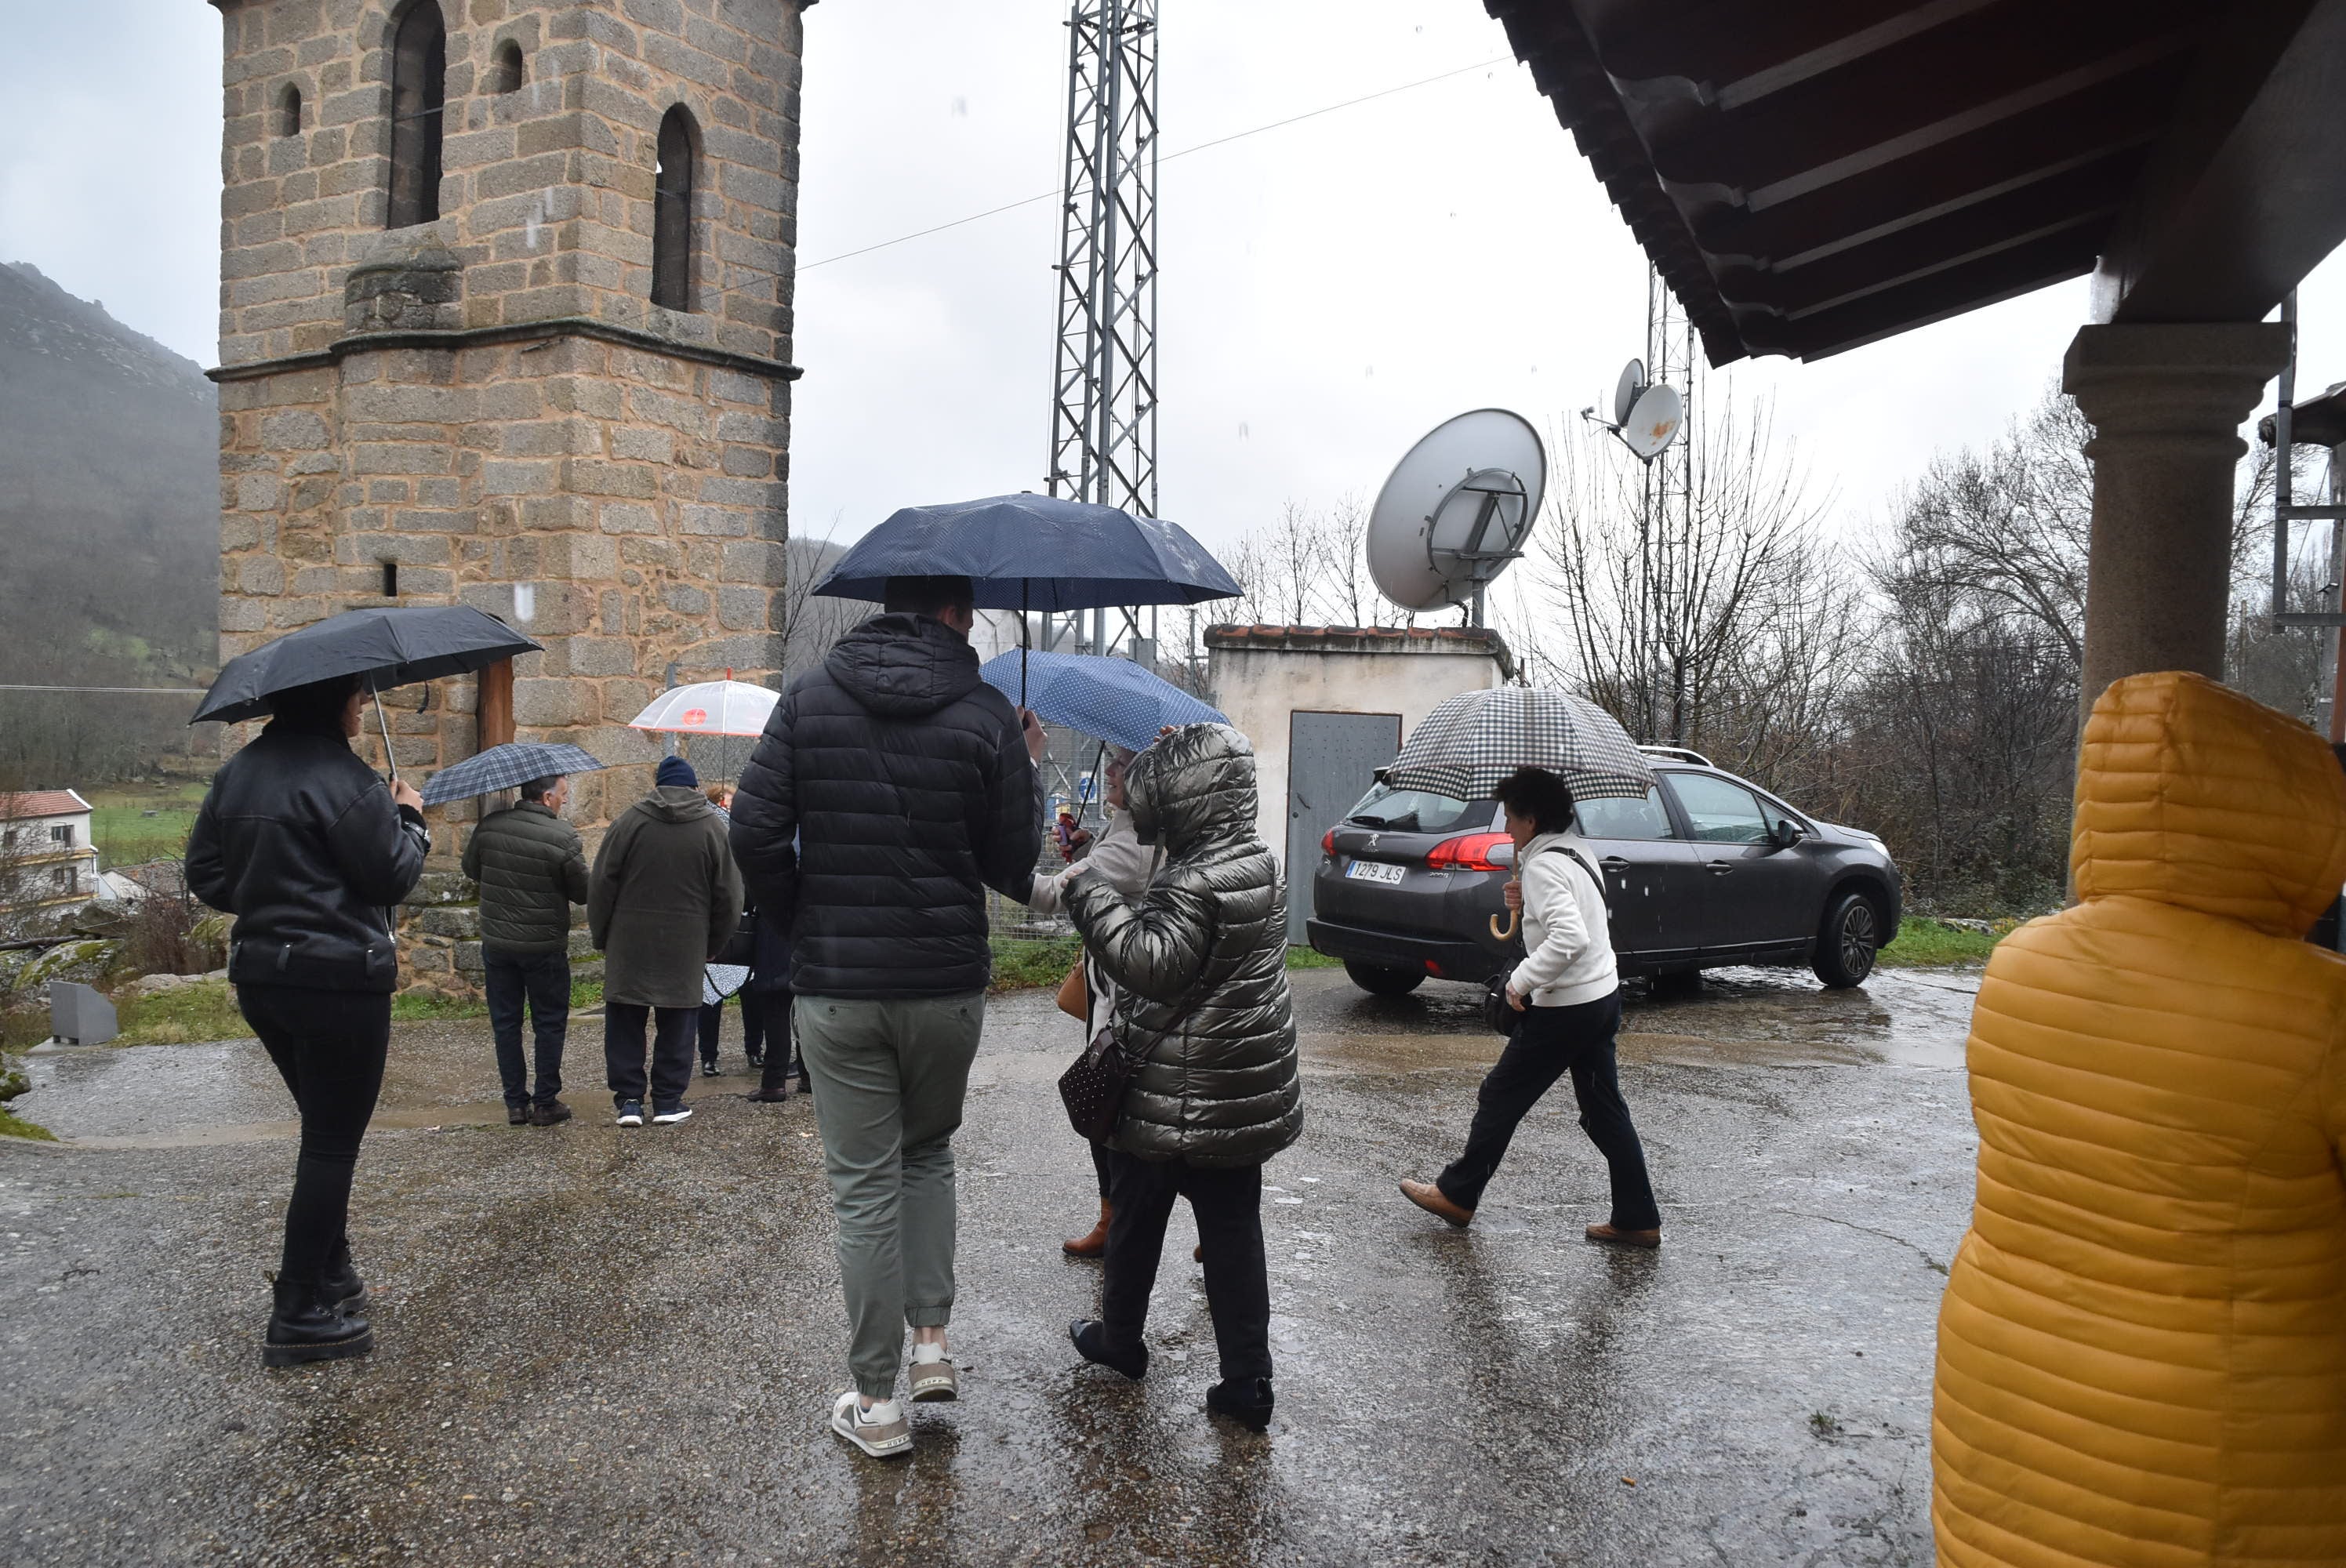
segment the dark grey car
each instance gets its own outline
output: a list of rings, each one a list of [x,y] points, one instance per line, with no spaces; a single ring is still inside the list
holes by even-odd
[[[1828,987],[1860,984],[1899,928],[1902,882],[1884,844],[1870,833],[1813,819],[1689,752],[1649,748],[1660,782],[1641,799],[1586,799],[1577,809],[1576,839],[1605,878],[1613,945],[1624,975],[1680,974],[1729,964],[1809,964]],[[1503,942],[1491,935],[1490,917],[1505,915],[1502,893],[1515,859],[1497,803],[1397,789],[1381,781],[1323,839],[1307,932],[1314,949],[1342,960],[1354,983],[1375,993],[1401,994],[1430,976],[1480,983],[1521,956],[1520,938]]]

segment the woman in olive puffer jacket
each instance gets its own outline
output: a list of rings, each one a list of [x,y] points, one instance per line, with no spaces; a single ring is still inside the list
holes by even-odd
[[[1138,1379],[1148,1359],[1141,1336],[1167,1224],[1176,1197],[1188,1197],[1197,1220],[1223,1380],[1207,1394],[1208,1408],[1259,1429],[1268,1424],[1272,1404],[1267,1278],[1260,1212],[1262,1164],[1297,1139],[1301,1120],[1295,1034],[1285,969],[1286,903],[1277,864],[1255,834],[1258,806],[1253,752],[1243,736],[1225,725],[1198,724],[1170,731],[1132,762],[1125,781],[1133,829],[1143,842],[1162,846],[1168,860],[1136,908],[1106,882],[1079,872],[1068,878],[1061,896],[1096,965],[1119,990],[1111,1026],[1125,1052],[1139,1060],[1110,1149],[1113,1217],[1105,1255],[1102,1320],[1070,1325],[1084,1357]]]

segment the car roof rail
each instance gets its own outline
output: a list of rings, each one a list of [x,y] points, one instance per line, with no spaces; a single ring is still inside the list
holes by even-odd
[[[1643,754],[1670,759],[1706,767],[1717,766],[1708,758],[1689,748],[1673,746],[1641,744],[1637,748]]]

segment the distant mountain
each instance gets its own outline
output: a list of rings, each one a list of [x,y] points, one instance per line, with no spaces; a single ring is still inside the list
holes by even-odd
[[[27,263],[0,263],[0,680],[175,685],[211,668],[216,657],[219,479],[217,394],[199,366],[110,318],[101,304],[75,298]]]

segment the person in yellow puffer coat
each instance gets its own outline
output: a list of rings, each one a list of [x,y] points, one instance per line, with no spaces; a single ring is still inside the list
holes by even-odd
[[[1933,1525],[1942,1568],[2346,1564],[2346,959],[2301,940],[2346,881],[2346,773],[2310,729],[2198,676],[2164,672],[2116,681],[2095,705],[2083,748],[2071,856],[2077,905],[2018,929],[1995,949],[1978,994],[1967,1053],[1980,1147],[1974,1218],[1953,1262],[1940,1319],[1933,1420]]]

